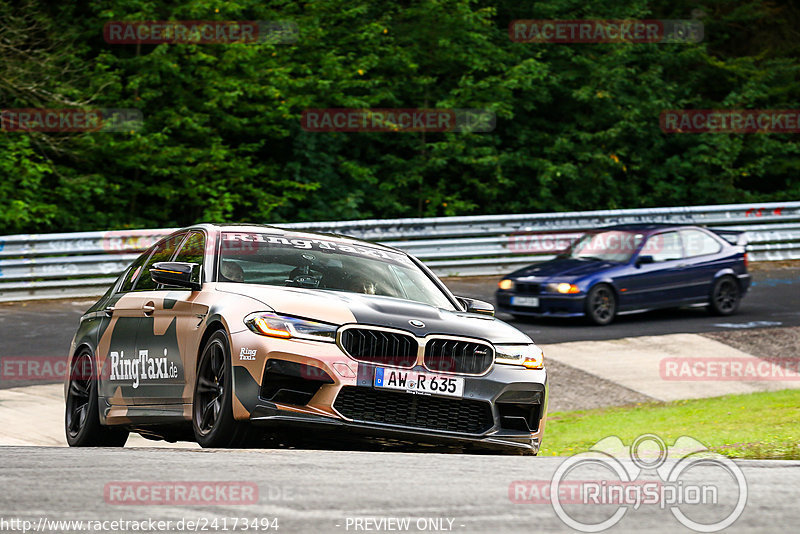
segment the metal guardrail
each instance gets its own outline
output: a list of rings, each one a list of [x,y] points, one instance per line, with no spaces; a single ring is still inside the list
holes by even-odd
[[[440,276],[498,275],[523,265],[552,258],[557,243],[576,238],[582,231],[612,224],[645,223],[695,224],[747,232],[750,261],[800,260],[800,202],[775,203],[529,214],[322,222],[285,224],[280,227],[342,234],[379,242],[402,249],[420,258]],[[30,235],[0,236],[0,301],[96,296],[102,293],[140,252],[175,229],[157,229]]]

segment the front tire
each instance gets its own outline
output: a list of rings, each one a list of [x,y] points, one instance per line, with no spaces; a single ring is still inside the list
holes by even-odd
[[[226,333],[221,330],[216,332],[210,337],[201,354],[194,390],[192,416],[195,439],[203,448],[234,448],[246,444],[249,425],[248,423],[236,421],[233,416],[232,385],[232,369],[228,339]]]
[[[617,310],[616,296],[612,288],[606,284],[598,284],[591,289],[586,298],[584,308],[585,314],[589,321],[596,325],[605,326],[612,322],[616,314]]]
[[[127,440],[130,433],[126,430],[102,425],[99,416],[99,402],[97,388],[97,375],[93,355],[89,350],[84,348],[71,362],[69,374],[69,384],[67,389],[65,419],[65,431],[67,442],[71,447],[123,447]]]
[[[716,280],[711,291],[711,299],[708,308],[711,313],[715,315],[726,316],[735,313],[738,309],[741,299],[741,292],[737,282],[732,276],[723,276]]]

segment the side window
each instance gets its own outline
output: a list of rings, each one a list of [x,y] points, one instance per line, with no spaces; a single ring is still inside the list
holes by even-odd
[[[149,270],[154,263],[166,261],[170,261],[175,253],[178,246],[186,234],[182,233],[168,238],[160,242],[155,246],[154,251],[142,270],[134,289],[136,291],[142,291],[155,290],[158,286],[151,278]]]
[[[687,257],[699,256],[720,253],[721,245],[714,238],[703,232],[698,230],[689,229],[680,231],[686,251]]]
[[[683,255],[680,237],[677,232],[668,232],[657,234],[650,237],[642,250],[641,255],[651,255],[655,262],[660,262],[681,259]]]
[[[152,251],[150,250],[144,253],[135,260],[125,275],[125,278],[119,292],[127,292],[132,290],[134,284],[138,278],[142,271],[142,268],[145,262],[149,257]]]
[[[174,261],[178,262],[195,263],[201,266],[197,271],[195,282],[201,282],[202,266],[204,262],[205,248],[205,239],[202,232],[192,232],[183,244]]]

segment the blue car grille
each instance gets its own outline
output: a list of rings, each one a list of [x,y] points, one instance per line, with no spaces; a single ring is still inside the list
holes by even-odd
[[[516,293],[537,295],[541,293],[541,284],[537,283],[519,283],[519,282],[515,284],[515,289]]]

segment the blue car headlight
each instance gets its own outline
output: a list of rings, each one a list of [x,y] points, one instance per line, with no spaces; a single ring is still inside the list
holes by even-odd
[[[577,285],[564,282],[560,283],[550,283],[545,286],[546,290],[551,293],[570,294],[576,294],[581,292],[580,288]]]

